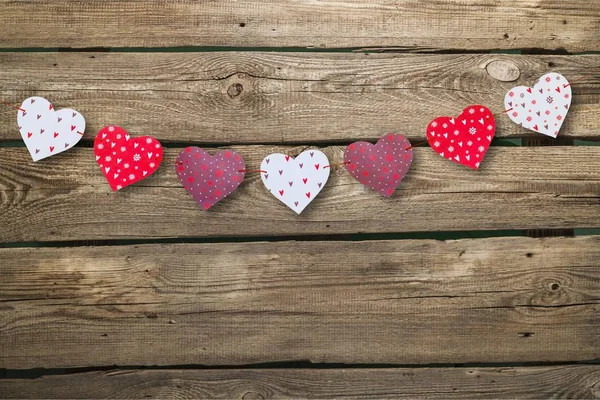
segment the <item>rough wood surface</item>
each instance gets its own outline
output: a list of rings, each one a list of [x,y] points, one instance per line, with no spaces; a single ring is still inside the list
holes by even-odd
[[[515,237],[448,241],[419,240],[340,242],[336,241],[115,246],[63,248],[27,248],[1,249],[0,320],[0,368],[69,367],[119,365],[243,364],[302,360],[333,363],[392,363],[397,364],[526,362],[591,360],[600,357],[600,237],[557,238],[539,239]]]
[[[497,137],[540,136],[513,123],[504,113],[504,96],[509,89],[518,85],[533,85],[540,76],[549,71],[559,71],[573,81],[574,101],[560,137],[600,137],[600,56],[424,55],[397,55],[392,54],[219,52],[215,53],[0,53],[0,91],[2,100],[18,104],[31,95],[41,95],[52,101],[57,108],[76,108],[86,117],[87,127],[85,138],[91,140],[102,127],[108,124],[121,125],[135,135],[153,135],[163,141],[223,144],[261,144],[346,142],[356,139],[376,139],[387,132],[398,132],[416,140],[423,140],[427,124],[437,116],[459,114],[466,106],[476,103],[487,105],[497,115]],[[0,106],[0,140],[21,140],[16,124],[16,111]]]
[[[600,2],[585,0],[489,0],[474,2],[455,0],[420,1],[406,0],[349,0],[339,1],[277,0],[236,1],[232,0],[210,1],[182,0],[178,1],[120,0],[103,1],[67,0],[25,1],[0,0],[0,47],[149,47],[182,46],[318,47],[322,48],[390,46],[413,51],[429,51],[455,49],[480,50],[528,48],[575,52],[600,50]]]
[[[416,148],[412,168],[394,195],[387,199],[361,185],[343,167],[334,168],[324,189],[299,217],[268,192],[258,174],[249,173],[238,190],[207,212],[203,211],[185,191],[175,174],[175,158],[181,149],[166,149],[164,162],[155,175],[113,194],[95,161],[91,148],[78,148],[37,163],[32,163],[28,152],[21,148],[0,148],[0,242],[189,237],[233,237],[428,231],[453,231],[507,229],[591,228],[600,226],[600,147],[492,147],[488,153],[481,170],[474,171],[444,159],[428,148]],[[305,147],[240,146],[234,148],[244,156],[249,169],[257,169],[265,155],[275,152],[283,152],[295,156]],[[342,161],[343,147],[322,148],[333,165]]]
[[[429,399],[433,398],[456,399],[543,399],[557,398],[588,399],[600,398],[600,365],[573,365],[568,366],[483,368],[315,369],[201,370],[139,370],[96,372],[44,377],[37,379],[16,379],[0,380],[0,390],[5,398],[51,398],[130,399],[154,398],[165,399],[335,399]]]

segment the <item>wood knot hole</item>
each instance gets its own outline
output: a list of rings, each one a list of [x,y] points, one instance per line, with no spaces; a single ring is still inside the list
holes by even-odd
[[[505,60],[494,60],[487,64],[486,69],[489,75],[495,79],[504,82],[510,82],[515,81],[521,76],[521,72],[517,65],[511,61]]]
[[[238,96],[242,93],[243,89],[243,85],[239,83],[234,83],[228,88],[227,92],[230,98],[234,98]]]
[[[523,338],[532,338],[534,335],[534,333],[532,332],[522,332],[518,333],[518,335]]]
[[[555,283],[551,285],[551,289],[554,291],[558,290],[560,287],[560,285],[556,283]]]

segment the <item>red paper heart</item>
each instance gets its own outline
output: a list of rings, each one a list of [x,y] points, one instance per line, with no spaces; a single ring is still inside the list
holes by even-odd
[[[427,139],[432,149],[445,158],[474,169],[478,169],[490,145],[495,133],[495,121],[492,112],[486,107],[479,105],[473,105],[464,109],[462,113],[456,118],[446,117],[441,117],[434,120],[427,127]]]
[[[384,136],[374,145],[367,142],[356,142],[349,145],[346,149],[344,155],[344,163],[349,173],[357,180],[364,185],[379,192],[386,197],[390,197],[398,186],[408,171],[412,162],[413,157],[413,153],[410,142],[404,137],[398,134],[389,134]]]
[[[94,141],[94,151],[96,160],[113,191],[116,191],[146,178],[157,170],[163,158],[163,149],[160,143],[155,138],[147,136],[132,138],[123,128],[116,126],[107,126],[100,130]]]

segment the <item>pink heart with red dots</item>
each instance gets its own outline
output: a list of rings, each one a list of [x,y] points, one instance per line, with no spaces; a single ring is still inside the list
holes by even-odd
[[[374,145],[367,142],[356,142],[349,145],[346,149],[344,155],[344,163],[349,173],[362,184],[380,193],[386,197],[390,197],[408,172],[413,160],[413,153],[410,142],[404,136],[397,134],[388,134],[383,137]]]
[[[181,183],[202,209],[207,210],[237,189],[244,179],[246,165],[244,160],[237,152],[230,150],[221,151],[211,156],[208,152],[198,147],[188,147],[181,151],[176,160],[176,172]]]

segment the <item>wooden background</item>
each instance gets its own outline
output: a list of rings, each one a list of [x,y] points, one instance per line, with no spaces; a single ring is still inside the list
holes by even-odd
[[[48,98],[58,108],[77,108],[87,119],[86,135],[76,149],[33,164],[17,130],[15,110],[0,109],[0,398],[209,398],[244,399],[291,398],[600,398],[600,146],[600,2],[585,0],[424,0],[258,0],[252,1],[160,0],[0,0],[0,99],[17,104],[33,94]],[[424,141],[426,124],[439,115],[454,115],[473,102],[488,105],[496,115],[498,133],[480,171],[475,172],[442,159],[425,146],[416,148],[413,167],[391,200],[362,187],[342,169],[333,170],[326,188],[300,217],[270,196],[257,175],[249,175],[239,190],[208,212],[203,212],[179,184],[172,165],[180,149],[192,143],[210,149],[232,147],[244,155],[249,167],[258,167],[263,157],[274,150],[296,155],[307,148],[322,148],[332,163],[341,161],[344,146],[355,140],[375,140],[387,132],[400,132],[415,142]],[[121,125],[133,135],[154,135],[166,146],[165,161],[155,176],[113,194],[94,160],[91,144],[98,129],[109,124]],[[561,73],[573,82],[574,104],[557,141],[521,129],[502,114],[504,93],[515,85],[530,85],[549,70]]]

